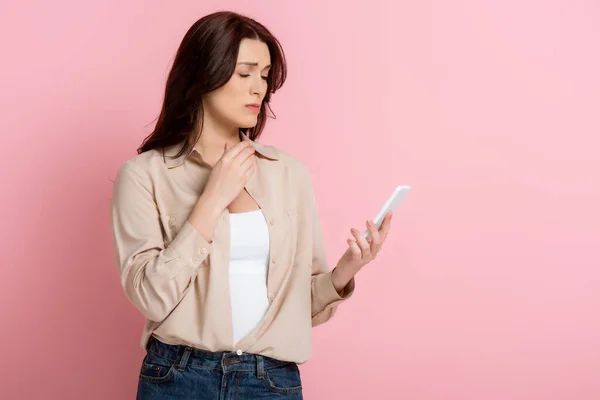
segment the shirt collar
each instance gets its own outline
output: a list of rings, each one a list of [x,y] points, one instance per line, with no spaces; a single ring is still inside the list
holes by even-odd
[[[191,151],[178,157],[175,157],[183,147],[184,143],[182,141],[181,143],[168,147],[163,150],[163,158],[165,163],[169,169],[177,167],[181,165],[193,154],[201,159],[201,155],[194,149]],[[279,152],[275,147],[262,144],[252,140],[244,133],[240,130],[240,139],[250,142],[250,143],[257,153],[268,159],[275,160],[279,160]]]

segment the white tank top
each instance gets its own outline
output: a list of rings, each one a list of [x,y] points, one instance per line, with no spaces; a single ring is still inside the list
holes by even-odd
[[[230,294],[232,310],[233,340],[234,345],[254,329],[264,316],[269,306],[267,290],[267,277],[270,247],[268,226],[261,210],[230,214],[230,254],[229,277]]]

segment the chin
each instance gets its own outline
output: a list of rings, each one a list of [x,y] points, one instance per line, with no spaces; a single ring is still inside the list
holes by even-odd
[[[241,128],[252,128],[256,126],[257,122],[257,117],[253,117],[251,118],[246,118],[239,121],[238,122],[237,126],[238,126]]]

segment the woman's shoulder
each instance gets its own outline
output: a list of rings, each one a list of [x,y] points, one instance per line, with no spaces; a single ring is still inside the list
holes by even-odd
[[[277,152],[279,157],[279,161],[281,162],[297,177],[309,180],[310,182],[311,176],[310,170],[307,163],[302,160],[297,156],[292,154],[291,153],[277,148]]]
[[[162,150],[158,149],[153,149],[133,156],[123,161],[120,165],[117,172],[117,177],[121,179],[134,180],[138,181],[151,180],[156,171],[164,167],[164,155]]]

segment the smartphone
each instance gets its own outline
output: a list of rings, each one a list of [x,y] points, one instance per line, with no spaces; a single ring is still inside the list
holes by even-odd
[[[384,218],[388,213],[396,210],[396,209],[404,199],[408,193],[411,187],[406,185],[397,186],[391,195],[385,203],[373,221],[377,229],[380,228]],[[369,235],[368,229],[364,231],[363,235],[366,239]]]

